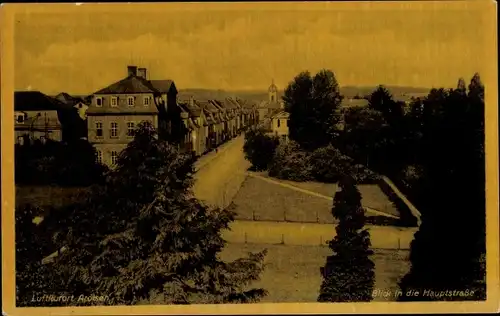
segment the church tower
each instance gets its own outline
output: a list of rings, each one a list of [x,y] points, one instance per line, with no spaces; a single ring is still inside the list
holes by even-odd
[[[276,85],[274,83],[274,78],[272,81],[272,84],[269,86],[268,93],[269,102],[277,102],[277,94],[278,90]]]

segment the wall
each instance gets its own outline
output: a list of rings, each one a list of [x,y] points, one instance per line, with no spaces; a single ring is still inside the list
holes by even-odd
[[[101,162],[106,165],[110,166],[112,165],[111,156],[111,151],[115,151],[119,154],[122,150],[126,148],[127,144],[94,144],[94,147],[97,151],[102,153],[102,160]]]
[[[113,109],[118,109],[127,111],[142,110],[149,110],[156,108],[154,97],[152,93],[139,93],[137,94],[110,94],[94,95],[92,102],[90,107],[100,109],[100,108],[104,109],[108,108]],[[128,97],[135,97],[135,106],[128,106]],[[112,97],[117,97],[118,103],[116,107],[111,105],[111,101]],[[97,98],[101,98],[103,103],[101,107],[97,106]],[[149,98],[149,105],[145,106],[145,98]]]
[[[390,179],[385,176],[382,176],[379,182],[379,186],[382,190],[396,206],[400,211],[401,217],[401,221],[407,225],[411,225],[420,226],[421,222],[421,214],[418,210],[404,195]]]
[[[127,122],[134,122],[136,127],[140,122],[148,120],[151,121],[156,128],[158,127],[158,115],[154,114],[121,115],[112,114],[114,115],[88,115],[88,136],[89,142],[94,143],[121,144],[130,142],[134,137],[127,137]],[[118,123],[118,138],[110,138],[111,128],[111,122],[115,122]],[[101,121],[103,129],[103,138],[96,138],[96,123]]]
[[[288,118],[283,117],[280,117],[276,118],[272,118],[271,121],[271,127],[274,134],[280,136],[284,135],[288,135]],[[278,127],[278,119],[280,123]]]
[[[27,118],[23,124],[17,123],[14,124],[20,127],[15,129],[15,142],[18,143],[18,138],[24,135],[29,135],[34,139],[40,139],[40,137],[45,137],[57,141],[62,141],[62,127],[59,119],[59,115],[57,111],[22,111],[27,114]],[[39,113],[40,115],[32,124],[30,119],[36,117]],[[30,127],[32,127],[32,131],[30,134]],[[47,129],[48,133],[45,133],[45,128]]]
[[[309,246],[318,245],[323,245],[329,240],[333,239],[336,234],[334,224],[299,223],[252,221],[244,221],[238,220],[230,224],[230,230],[223,231],[223,238],[230,243],[257,243],[276,244],[299,245]],[[418,228],[398,228],[390,226],[379,226],[365,225],[370,233],[371,247],[377,249],[410,249],[410,244]]]

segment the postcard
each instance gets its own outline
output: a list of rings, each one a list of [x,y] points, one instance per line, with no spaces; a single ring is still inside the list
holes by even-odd
[[[279,314],[499,312],[498,116],[497,41],[496,3],[489,1],[443,1],[341,2],[280,2],[4,4],[0,7],[1,26],[2,262],[3,313],[7,315],[250,314]]]

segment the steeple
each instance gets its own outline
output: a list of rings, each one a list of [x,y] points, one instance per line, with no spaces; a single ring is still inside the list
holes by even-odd
[[[274,83],[274,79],[272,79],[272,82],[268,89],[268,94],[269,102],[277,102],[277,91],[278,91],[277,87]]]

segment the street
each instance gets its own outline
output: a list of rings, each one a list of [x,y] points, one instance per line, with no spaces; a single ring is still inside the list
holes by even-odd
[[[239,136],[231,140],[223,148],[219,149],[219,153],[207,163],[200,162],[201,168],[195,174],[195,183],[193,187],[193,192],[197,198],[213,206],[224,207],[228,206],[245,178],[245,171],[250,167],[250,163],[245,159],[243,151],[244,140],[244,136]],[[209,158],[201,157],[200,160]]]

